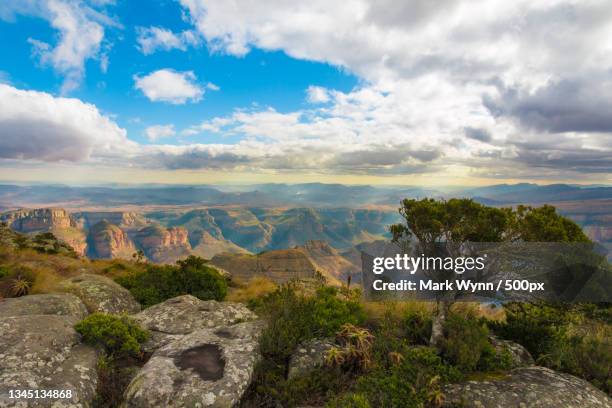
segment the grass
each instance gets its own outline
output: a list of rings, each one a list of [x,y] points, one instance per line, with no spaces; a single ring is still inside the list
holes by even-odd
[[[257,277],[257,276],[245,282],[238,279],[233,279],[227,298],[228,301],[239,302],[245,303],[264,296],[275,291],[278,287],[277,284],[270,279],[262,276]]]

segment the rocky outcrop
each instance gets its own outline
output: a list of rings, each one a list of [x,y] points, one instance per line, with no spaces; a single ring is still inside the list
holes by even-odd
[[[102,220],[93,226],[89,231],[87,240],[88,246],[87,255],[91,258],[100,258],[105,259],[120,258],[129,259],[136,251],[135,247],[124,231],[117,226],[105,220]]]
[[[1,220],[8,223],[10,227],[16,231],[24,233],[46,231],[50,231],[55,228],[64,228],[77,227],[77,224],[66,210],[59,208],[43,208],[39,209],[28,209],[12,211],[4,214],[0,217]]]
[[[135,234],[134,239],[138,248],[142,249],[148,259],[152,260],[153,262],[168,263],[174,262],[178,259],[183,258],[191,254],[191,246],[188,239],[188,233],[186,229],[182,227],[165,228],[158,225],[151,225],[140,230]]]
[[[534,366],[514,369],[502,378],[478,381],[470,381],[459,384],[451,384],[444,386],[442,390],[446,397],[444,405],[450,407],[457,406],[469,408],[527,407],[532,408],[612,408],[612,400],[604,393],[586,381],[568,374],[560,373],[544,367]]]
[[[257,255],[239,254],[221,254],[213,257],[210,263],[213,267],[218,267],[229,272],[232,277],[236,277],[247,281],[255,276],[264,276],[278,283],[283,283],[295,279],[310,279],[314,278],[317,268],[309,258],[300,250],[294,249],[268,251]]]
[[[500,339],[495,336],[489,336],[489,340],[498,354],[503,353],[508,353],[511,360],[511,368],[514,368],[526,366],[531,366],[535,364],[535,362],[529,351],[523,346],[517,343],[507,340]]]
[[[15,231],[23,233],[32,233],[51,232],[59,239],[67,244],[79,255],[85,255],[86,243],[85,235],[80,228],[80,224],[66,210],[59,208],[42,208],[40,209],[26,209],[11,211],[0,215],[0,221],[5,222],[9,227]]]
[[[203,301],[191,295],[182,295],[150,307],[132,317],[143,327],[150,331],[150,338],[145,345],[145,351],[152,351],[161,347],[174,340],[200,329],[228,326],[242,322],[254,320],[258,317],[243,304],[230,302]]]
[[[335,249],[329,245],[326,241],[316,240],[309,240],[302,246],[295,247],[301,250],[311,261],[321,273],[328,278],[330,284],[338,284],[346,281],[348,276],[359,274],[361,270],[343,256]]]
[[[189,238],[194,254],[203,258],[210,259],[218,254],[225,253],[249,253],[248,251],[229,241],[221,237],[216,237],[206,231],[197,230],[199,231],[189,231]]]
[[[93,212],[85,212],[75,213],[73,217],[83,220],[84,227],[89,229],[101,221],[106,221],[123,229],[126,230],[143,228],[148,222],[141,214],[131,211],[115,211]]]
[[[75,323],[86,317],[88,313],[87,309],[81,300],[75,295],[68,293],[59,293],[57,294],[41,294],[25,296],[17,298],[10,298],[0,301],[0,316],[8,317],[11,316],[36,315],[51,315],[64,316]]]
[[[197,330],[167,344],[155,352],[149,360],[128,386],[125,397],[127,407],[231,407],[236,405],[250,384],[254,369],[259,357],[257,350],[262,327],[261,322],[245,322],[230,326]]]
[[[314,339],[301,343],[291,357],[289,364],[287,377],[290,379],[296,377],[302,376],[315,369],[324,365],[325,363],[325,355],[327,351],[334,347],[335,343],[333,338],[326,338],[324,339]]]
[[[140,306],[132,296],[130,292],[110,279],[99,275],[87,274],[82,274],[62,282],[61,287],[62,289],[79,297],[91,313],[96,312],[112,313],[116,314],[121,313],[136,313],[140,311]]]
[[[0,407],[45,407],[90,406],[95,394],[97,382],[96,364],[98,356],[94,349],[80,343],[79,336],[73,328],[74,321],[67,316],[45,315],[0,316],[0,390]],[[62,399],[52,398],[23,400],[9,399],[9,391],[18,389],[43,390],[71,390],[71,397]]]
[[[145,350],[153,353],[150,359],[130,383],[125,394],[126,407],[139,407],[164,406],[171,407],[232,407],[238,402],[250,383],[254,368],[259,358],[258,347],[259,338],[263,328],[263,322],[242,304],[229,302],[203,301],[190,295],[183,295],[153,306],[133,316],[140,325],[150,331],[151,337],[145,345]]]

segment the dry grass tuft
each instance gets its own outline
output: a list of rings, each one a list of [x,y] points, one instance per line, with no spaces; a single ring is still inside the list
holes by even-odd
[[[274,291],[277,289],[277,284],[267,277],[257,276],[246,282],[234,279],[233,282],[233,286],[228,293],[227,300],[237,302],[247,302],[250,300],[258,298]]]

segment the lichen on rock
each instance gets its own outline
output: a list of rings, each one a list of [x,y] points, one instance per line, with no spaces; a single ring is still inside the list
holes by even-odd
[[[469,381],[457,384],[449,384],[444,386],[442,390],[446,397],[445,406],[451,407],[458,406],[469,408],[527,407],[532,408],[612,408],[612,400],[604,393],[586,381],[568,374],[562,373],[543,367],[531,366],[512,370],[502,378],[492,378],[491,380]]]
[[[79,336],[73,328],[73,321],[69,316],[47,315],[0,316],[0,391],[0,407],[30,406],[35,407],[61,407],[65,406],[78,407],[90,407],[95,394],[97,382],[96,366],[98,355],[94,349],[80,343]],[[68,399],[9,399],[9,390],[24,390],[72,390],[72,397]]]
[[[203,301],[191,295],[183,295],[165,301],[159,304],[152,306],[133,316],[136,321],[144,328],[148,329],[151,335],[149,340],[144,346],[146,351],[152,351],[174,340],[199,329],[212,328],[231,325],[242,322],[254,320],[258,317],[243,304],[231,302]]]
[[[129,291],[110,279],[103,276],[85,273],[78,276],[74,277],[62,282],[61,287],[62,289],[79,297],[87,307],[90,313],[98,312],[118,314],[121,313],[135,313],[139,312],[141,308],[139,304],[133,297]]]
[[[10,298],[0,301],[0,316],[7,317],[12,316],[35,315],[51,315],[66,316],[76,322],[86,317],[88,313],[87,309],[81,300],[75,295],[68,293],[55,293],[53,294],[42,294],[30,295],[17,298]]]
[[[230,407],[236,405],[250,384],[255,366],[259,359],[258,342],[264,325],[259,320],[222,327],[199,329],[172,341],[157,350],[129,385],[125,395],[125,406],[130,407],[150,407],[155,406],[178,407]]]

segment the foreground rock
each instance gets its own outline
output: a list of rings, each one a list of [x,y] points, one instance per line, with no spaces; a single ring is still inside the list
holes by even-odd
[[[325,361],[325,353],[335,345],[333,338],[326,338],[324,339],[314,339],[301,343],[291,357],[288,370],[288,378],[290,379],[296,377],[302,376],[315,369],[324,365]]]
[[[503,340],[493,336],[489,336],[489,340],[498,353],[508,352],[510,356],[512,364],[511,368],[516,368],[520,367],[531,366],[535,364],[533,357],[525,347],[517,343],[507,340]]]
[[[126,407],[231,407],[237,404],[250,383],[254,368],[259,358],[258,350],[258,341],[263,327],[260,321],[240,323],[232,326],[205,329],[199,329],[170,342],[156,351],[130,384],[125,394]]]
[[[103,276],[90,274],[83,274],[67,280],[62,283],[62,288],[67,291],[74,294],[80,298],[91,313],[98,312],[119,314],[117,313],[137,313],[141,309],[139,303],[134,299],[129,291],[110,279]]]
[[[45,315],[24,315],[20,316],[0,316],[0,390],[0,407],[59,407],[90,406],[95,394],[97,382],[96,366],[97,354],[93,348],[80,344],[79,336],[73,328],[73,319],[69,316]],[[72,394],[71,398],[59,399],[52,398],[23,400],[9,399],[9,391],[14,389],[45,390],[71,390]]]
[[[612,408],[612,400],[605,394],[586,381],[568,374],[561,373],[542,367],[532,367],[518,368],[511,371],[503,378],[486,381],[470,381],[459,384],[449,384],[442,389],[446,397],[445,406],[459,406],[469,408],[527,407],[532,408]]]
[[[87,309],[83,303],[77,296],[67,293],[59,293],[57,294],[44,294],[30,295],[17,298],[13,298],[5,299],[0,301],[0,316],[7,317],[12,316],[35,315],[52,315],[65,316],[69,318],[75,323],[86,317],[88,313]]]
[[[243,304],[230,302],[204,301],[190,295],[183,295],[166,301],[146,309],[132,317],[143,327],[150,331],[150,339],[145,345],[145,351],[151,352],[169,343],[197,330],[231,325],[242,322],[254,320],[258,317]]]

